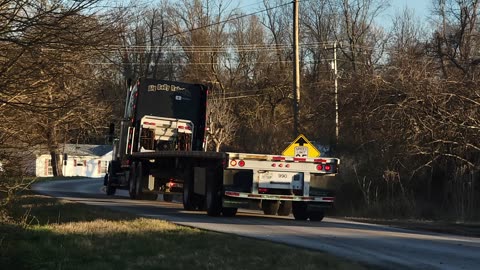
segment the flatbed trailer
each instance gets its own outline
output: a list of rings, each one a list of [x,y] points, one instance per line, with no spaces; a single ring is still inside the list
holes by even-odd
[[[328,184],[338,171],[339,159],[322,157],[315,158],[246,153],[204,151],[204,145],[206,102],[206,87],[166,81],[142,80],[128,90],[125,117],[121,124],[120,138],[114,142],[113,158],[105,178],[106,194],[113,195],[117,189],[128,189],[131,199],[157,200],[159,194],[163,195],[164,200],[171,201],[174,196],[181,196],[185,210],[206,210],[207,214],[213,216],[234,216],[239,208],[260,208],[268,215],[280,215],[285,216],[293,213],[295,219],[318,221],[322,220],[326,209],[332,207],[334,200],[334,193],[329,188]],[[154,106],[161,106],[166,98],[170,100],[168,104],[157,111]],[[163,99],[156,104],[152,94],[160,95]],[[148,103],[142,100],[142,96],[148,96]],[[177,104],[186,101],[194,105]],[[143,107],[153,106],[151,111]]]

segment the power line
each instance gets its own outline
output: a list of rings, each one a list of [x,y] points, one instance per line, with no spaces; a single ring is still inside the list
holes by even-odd
[[[203,29],[221,24],[232,21],[255,15],[261,13],[278,8],[291,4],[291,1],[287,3],[282,4],[272,7],[268,8],[258,11],[242,15],[240,15],[236,17],[213,23],[195,28],[190,29],[165,36],[166,38],[175,36]]]

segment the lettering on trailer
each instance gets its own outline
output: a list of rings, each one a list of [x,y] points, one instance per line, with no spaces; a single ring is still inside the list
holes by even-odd
[[[319,150],[302,134],[300,134],[282,153],[283,156],[304,157],[319,157],[321,154]]]
[[[163,91],[169,91],[174,92],[179,91],[186,90],[185,88],[178,86],[166,84],[150,84],[152,85],[148,85],[148,92]]]

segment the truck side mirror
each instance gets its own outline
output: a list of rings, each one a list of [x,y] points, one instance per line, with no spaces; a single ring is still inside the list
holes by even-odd
[[[114,123],[110,123],[109,126],[108,140],[111,144],[113,142],[115,127]]]

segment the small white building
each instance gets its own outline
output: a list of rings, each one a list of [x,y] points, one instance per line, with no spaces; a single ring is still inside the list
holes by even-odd
[[[59,156],[63,164],[62,169],[63,176],[82,176],[94,178],[103,177],[107,171],[109,162],[112,158],[112,145],[99,145],[77,144],[66,144],[60,147],[61,151],[64,153]],[[38,151],[36,155],[35,168],[35,176],[40,177],[48,177],[53,176],[53,172],[51,164],[51,155],[45,150],[41,151]]]

